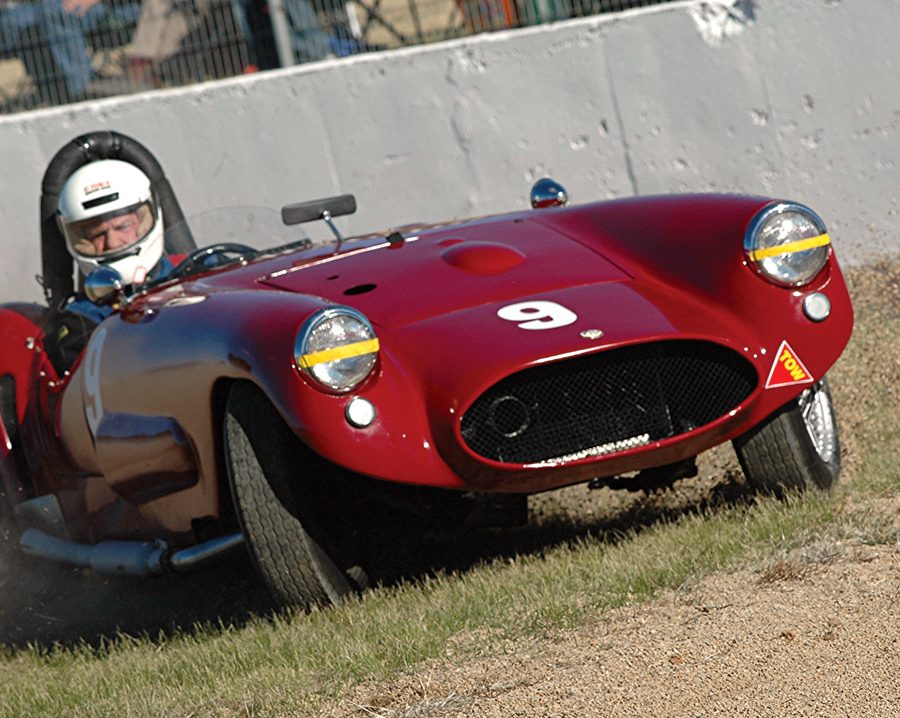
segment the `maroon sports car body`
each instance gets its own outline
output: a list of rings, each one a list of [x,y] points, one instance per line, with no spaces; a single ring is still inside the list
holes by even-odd
[[[653,487],[689,474],[696,454],[732,439],[749,482],[760,489],[829,488],[840,466],[837,429],[825,375],[850,339],[851,303],[823,223],[808,207],[767,198],[730,195],[659,196],[565,206],[560,186],[542,181],[532,197],[536,209],[433,227],[411,228],[315,246],[306,242],[266,251],[227,244],[194,251],[172,278],[127,294],[107,277],[87,281],[93,297],[116,306],[69,367],[54,361],[50,332],[58,313],[36,305],[0,306],[0,469],[7,507],[22,531],[19,545],[27,553],[119,574],[185,570],[243,542],[276,598],[301,605],[334,599],[365,582],[365,549],[358,530],[373,501],[463,523],[474,504],[505,495],[526,495],[589,480],[628,476],[632,486]],[[331,217],[354,208],[346,196],[286,207],[282,215],[288,223]],[[128,158],[129,137],[106,143],[78,141],[80,161],[111,155]]]

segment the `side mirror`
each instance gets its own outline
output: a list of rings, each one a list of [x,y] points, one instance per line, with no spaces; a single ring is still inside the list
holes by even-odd
[[[338,196],[285,205],[281,211],[282,220],[285,225],[292,225],[315,220],[324,220],[331,230],[339,243],[344,239],[333,220],[334,217],[355,213],[357,207],[355,198],[351,193]]]
[[[568,202],[568,196],[566,190],[559,184],[553,180],[548,178],[543,178],[536,181],[531,190],[531,196],[530,196],[532,208],[537,209],[552,207],[565,206]]]
[[[97,305],[108,305],[124,297],[124,284],[121,276],[118,271],[110,267],[102,266],[87,275],[84,284],[84,293],[91,302]]]
[[[286,205],[281,210],[282,221],[286,225],[292,225],[326,218],[346,215],[355,213],[357,207],[355,197],[351,194],[337,196]]]

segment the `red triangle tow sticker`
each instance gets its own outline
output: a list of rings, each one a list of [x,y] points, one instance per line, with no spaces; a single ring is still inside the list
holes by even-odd
[[[797,384],[813,383],[815,380],[786,340],[783,340],[778,350],[767,380],[765,385],[766,389]]]

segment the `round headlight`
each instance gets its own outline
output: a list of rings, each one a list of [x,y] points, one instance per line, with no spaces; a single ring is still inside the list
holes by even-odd
[[[757,214],[751,222],[744,240],[744,250],[751,266],[770,281],[781,286],[792,287],[801,286],[811,281],[823,268],[828,258],[830,241],[825,224],[817,214],[808,208],[797,204],[783,203],[767,207]]]
[[[296,337],[294,352],[297,367],[326,389],[338,393],[343,393],[353,390],[367,378],[375,366],[379,345],[371,324],[360,312],[347,307],[331,307],[319,311],[303,324]]]

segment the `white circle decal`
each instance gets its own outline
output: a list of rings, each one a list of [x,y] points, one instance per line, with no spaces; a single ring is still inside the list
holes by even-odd
[[[555,302],[537,300],[518,303],[502,307],[497,313],[500,318],[517,323],[519,328],[527,330],[539,330],[556,328],[569,325],[577,321],[577,314]]]

